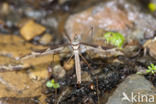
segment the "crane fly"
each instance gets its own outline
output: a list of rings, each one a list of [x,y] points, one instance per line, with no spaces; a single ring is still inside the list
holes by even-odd
[[[90,66],[86,60],[82,55],[81,53],[81,49],[85,47],[87,51],[88,50],[95,50],[101,52],[99,51],[103,52],[106,50],[103,50],[107,48],[108,49],[110,48],[106,47],[100,47],[96,45],[89,44],[84,42],[80,42],[80,37],[79,36],[81,35],[75,35],[73,39],[72,39],[66,34],[64,34],[68,39],[70,42],[70,46],[72,47],[73,55],[70,57],[74,56],[75,64],[76,73],[77,79],[77,83],[80,84],[81,82],[81,71],[80,58],[80,56],[83,60],[88,66],[89,68]]]
[[[82,61],[86,61],[84,62],[89,65],[85,59],[81,54],[81,49],[85,49],[85,51],[88,50],[93,50],[97,52],[105,52],[114,51],[116,50],[108,47],[104,47],[96,45],[90,44],[84,42],[80,42],[80,38],[79,36],[81,35],[76,35],[76,33],[73,37],[75,38],[68,37],[70,36],[64,33],[64,35],[65,35],[69,42],[66,44],[59,46],[55,48],[49,48],[41,52],[42,51],[38,52],[33,52],[30,54],[20,58],[17,60],[21,60],[21,61],[29,58],[32,57],[42,56],[43,55],[54,54],[64,49],[64,47],[71,47],[73,54],[71,57],[74,56],[75,66],[77,79],[77,83],[80,84],[81,82],[81,72],[80,57],[84,60]],[[13,65],[9,65],[7,66],[0,66],[0,69],[6,70],[13,69],[22,69],[25,67],[22,65],[17,65],[11,66]]]

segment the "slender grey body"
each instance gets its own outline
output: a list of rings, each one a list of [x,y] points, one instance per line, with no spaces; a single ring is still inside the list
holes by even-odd
[[[81,68],[80,64],[79,51],[80,46],[79,41],[74,40],[72,43],[73,53],[75,57],[74,60],[75,58],[75,65],[77,78],[77,83],[80,84],[81,82]]]

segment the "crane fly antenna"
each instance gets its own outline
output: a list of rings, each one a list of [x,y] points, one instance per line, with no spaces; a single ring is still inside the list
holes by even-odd
[[[90,32],[91,30],[90,35],[91,38],[90,39],[91,42],[93,39],[93,37],[94,29],[92,25],[90,29],[91,29]]]
[[[92,25],[90,28],[91,32],[90,35],[91,33],[91,37],[93,37],[93,35],[94,29]]]
[[[94,30],[93,26],[91,26],[88,32],[88,33],[90,36],[91,37],[90,40],[91,42],[93,39],[93,34]]]

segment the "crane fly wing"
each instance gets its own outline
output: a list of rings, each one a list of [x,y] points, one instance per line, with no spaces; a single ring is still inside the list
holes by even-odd
[[[104,50],[108,50],[116,47],[112,46],[100,46],[93,44],[92,44],[81,42],[80,44],[84,46],[88,49],[94,49],[95,50],[99,48],[100,49]]]
[[[95,27],[91,26],[89,31],[88,32],[90,39],[89,41],[92,41],[93,39],[94,32],[94,28]]]
[[[107,47],[94,45],[85,43],[81,43],[83,47],[84,46],[86,49],[87,50],[92,50],[97,53],[101,54],[100,56],[106,56],[104,55],[103,54],[104,53],[108,53],[112,55],[113,55],[113,54],[118,56],[119,55],[123,55],[123,53],[120,49],[113,47]]]
[[[32,57],[36,57],[50,54],[56,54],[54,53],[61,51],[62,50],[67,46],[71,44],[63,44],[65,45],[58,46],[54,48],[54,47],[49,48],[37,51],[35,51],[27,55],[20,58],[19,60],[24,60]]]

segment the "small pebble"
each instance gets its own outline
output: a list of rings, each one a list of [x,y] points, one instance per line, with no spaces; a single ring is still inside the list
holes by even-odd
[[[61,65],[57,65],[53,67],[52,74],[54,77],[60,79],[64,77],[66,73],[64,69]]]
[[[24,39],[29,41],[30,40],[34,38],[34,37],[39,35],[45,31],[47,29],[45,27],[41,25],[36,23],[32,20],[29,20],[20,30],[21,35],[25,38]]]
[[[45,34],[41,37],[40,42],[41,44],[46,45],[50,43],[52,39],[52,35],[48,33]]]
[[[30,78],[34,80],[38,80],[47,79],[48,77],[48,70],[44,69],[46,68],[41,69],[39,68],[34,68],[36,69],[31,69],[29,70],[29,74],[28,74]]]
[[[67,70],[71,70],[74,66],[74,60],[72,58],[69,62],[65,61],[64,64],[64,69]]]
[[[90,89],[93,90],[95,89],[95,85],[93,84],[94,83],[90,84]]]
[[[10,8],[8,3],[4,2],[2,5],[1,9],[1,13],[3,13],[3,15],[8,15],[10,11]]]

